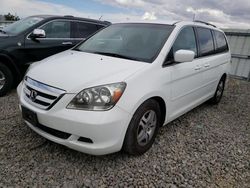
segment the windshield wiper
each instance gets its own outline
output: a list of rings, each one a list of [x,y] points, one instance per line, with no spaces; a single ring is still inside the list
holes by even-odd
[[[114,57],[126,59],[130,60],[141,61],[139,59],[127,56],[119,54],[106,52],[90,52],[93,53],[103,55]]]
[[[71,50],[78,51],[82,51],[78,48],[75,48]]]

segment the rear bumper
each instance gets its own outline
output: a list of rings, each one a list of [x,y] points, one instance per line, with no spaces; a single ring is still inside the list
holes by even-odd
[[[117,106],[108,111],[103,111],[99,112],[95,111],[89,111],[66,109],[67,104],[71,101],[74,96],[73,94],[66,94],[48,111],[39,109],[30,104],[23,98],[22,83],[18,87],[18,93],[20,102],[20,106],[21,105],[29,109],[37,114],[37,117],[40,124],[50,128],[70,134],[68,138],[64,139],[60,138],[45,131],[25,121],[28,126],[33,130],[42,136],[52,141],[66,146],[75,150],[94,155],[102,155],[119,151],[122,147],[127,128],[129,123],[131,119],[131,115],[122,109]],[[90,139],[94,143],[90,143],[77,140],[81,137]]]

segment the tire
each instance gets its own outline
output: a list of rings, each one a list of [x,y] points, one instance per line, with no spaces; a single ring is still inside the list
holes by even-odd
[[[13,77],[12,73],[9,68],[0,62],[0,97],[1,97],[7,94],[11,89],[13,82]]]
[[[151,99],[146,101],[138,108],[133,116],[131,121],[128,127],[124,141],[123,148],[124,151],[132,155],[140,155],[144,153],[151,148],[152,145],[158,132],[160,125],[161,113],[159,104],[154,100]]]
[[[225,85],[225,81],[226,81],[225,77],[222,77],[219,82],[216,89],[214,96],[210,99],[210,102],[213,104],[218,104],[220,102],[223,95]]]

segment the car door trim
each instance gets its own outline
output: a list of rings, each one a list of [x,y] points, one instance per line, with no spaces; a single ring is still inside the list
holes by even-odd
[[[190,24],[191,25],[186,25],[181,27],[178,32],[175,36],[175,37],[170,46],[172,47],[168,49],[170,50],[168,51],[164,61],[162,65],[162,69],[163,68],[176,65],[180,63],[172,63],[166,64],[166,60],[169,53],[180,32],[186,27],[193,27],[194,32],[196,41],[197,51],[197,57],[194,58],[196,59],[200,59],[216,55],[224,54],[228,53],[229,50],[221,52],[216,52],[216,45],[217,45],[215,41],[214,34],[214,30],[210,28],[204,27],[203,26]],[[210,30],[213,39],[214,49],[214,53],[212,54],[207,55],[203,56],[200,55],[200,45],[197,31],[197,27],[208,29]],[[228,42],[226,37],[227,44],[228,46]]]
[[[36,29],[38,29],[42,27],[43,27],[43,26],[55,21],[63,21],[76,22],[80,22],[92,24],[104,26],[104,27],[107,25],[91,22],[79,20],[65,19],[61,19],[61,18],[59,19],[54,19],[47,22],[41,25]],[[39,40],[84,40],[87,38],[39,38]],[[29,37],[32,33],[34,31],[32,31],[28,34],[27,34],[26,38],[27,40],[31,40],[31,38]],[[71,29],[70,30],[71,32]]]

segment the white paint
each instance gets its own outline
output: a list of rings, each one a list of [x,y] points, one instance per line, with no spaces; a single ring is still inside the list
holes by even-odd
[[[42,110],[24,101],[23,82],[18,87],[18,94],[21,105],[25,106],[36,113],[40,123],[49,127],[72,134],[70,138],[65,140],[52,136],[38,129],[27,123],[32,129],[41,135],[53,141],[83,152],[98,155],[115,152],[121,149],[128,125],[137,108],[145,101],[153,97],[159,97],[164,100],[167,110],[164,125],[209,99],[214,95],[218,83],[223,74],[227,73],[231,55],[230,52],[204,57],[181,63],[174,64],[166,67],[162,67],[164,61],[176,37],[182,28],[187,25],[201,26],[213,29],[213,27],[198,23],[186,22],[179,22],[166,42],[158,56],[152,64],[128,60],[69,50],[50,57],[42,61],[32,65],[27,74],[31,78],[46,84],[66,90],[66,94],[48,111]],[[75,96],[83,89],[105,84],[115,83],[117,82],[126,82],[127,86],[122,96],[118,102],[111,110],[105,111],[88,111],[67,109],[66,107]],[[192,53],[185,51],[180,51],[176,58],[182,61],[191,59]],[[81,136],[90,138],[95,142],[91,144],[76,141]]]

